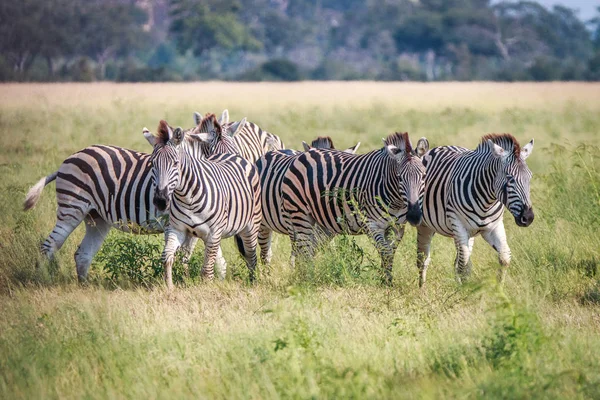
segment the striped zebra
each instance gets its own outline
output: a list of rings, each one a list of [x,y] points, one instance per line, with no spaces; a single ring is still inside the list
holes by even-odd
[[[31,188],[26,196],[24,207],[25,211],[31,209],[38,201],[45,186],[56,179],[57,221],[51,233],[41,245],[41,253],[50,260],[60,248],[68,237],[82,221],[85,221],[86,233],[75,254],[75,260],[78,278],[81,282],[86,280],[91,261],[100,248],[111,228],[116,228],[122,231],[138,234],[162,233],[164,229],[156,206],[153,202],[155,188],[152,182],[150,158],[148,154],[113,146],[93,145],[73,154],[62,163],[58,170],[40,180]],[[191,239],[183,245],[184,258],[190,255],[197,240]],[[218,131],[222,129],[214,115],[208,115],[203,123],[210,124]],[[233,141],[222,141],[221,146],[231,152],[239,151]],[[229,125],[227,129],[234,135],[243,125],[244,119],[240,123]],[[225,261],[220,256],[219,263]],[[200,144],[189,144],[195,147]]]
[[[283,234],[289,235],[288,230],[282,218],[282,195],[281,191],[283,178],[285,173],[289,167],[298,157],[302,152],[288,149],[284,150],[268,152],[256,162],[260,177],[261,187],[261,202],[263,217],[258,239],[261,250],[261,261],[265,264],[269,264],[272,257],[271,244],[273,231]],[[335,149],[333,141],[330,137],[318,137],[309,145],[303,141],[303,146],[306,151],[317,148],[328,149]],[[360,145],[360,141],[354,146],[343,151],[354,155]]]
[[[405,221],[417,226],[421,220],[420,202],[423,191],[423,180],[425,169],[419,157],[427,150],[428,142],[423,137],[414,152],[407,133],[393,133],[384,140],[384,148],[361,155],[354,155],[336,151],[316,149],[302,154],[291,164],[284,176],[282,185],[283,215],[289,229],[293,254],[311,257],[314,253],[315,238],[313,228],[316,223],[330,234],[345,232],[352,235],[367,234],[374,240],[381,257],[386,280],[391,283],[391,271],[396,248],[403,235]]]
[[[452,146],[437,147],[428,151],[422,160],[426,168],[425,193],[423,207],[423,223],[418,227],[417,266],[419,270],[419,286],[425,284],[427,268],[430,262],[430,248],[432,237],[436,233],[453,238],[457,249],[455,264],[456,277],[459,282],[463,280],[469,275],[471,267],[470,257],[475,236],[479,234],[498,252],[500,265],[498,277],[502,282],[511,257],[503,222],[504,205],[508,208],[518,226],[527,227],[533,222],[534,214],[530,197],[530,182],[532,175],[525,161],[533,149],[533,140],[521,148],[516,139],[510,134],[490,134],[482,137],[481,142],[475,150]]]
[[[257,240],[261,217],[260,200],[260,184],[257,170],[252,163],[235,154],[216,154],[206,159],[200,155],[197,147],[183,144],[187,142],[207,142],[208,134],[187,134],[180,128],[172,129],[165,121],[161,121],[158,130],[158,137],[144,131],[145,137],[154,149],[151,157],[153,181],[156,187],[153,200],[159,211],[169,211],[169,221],[165,234],[165,247],[162,255],[167,286],[172,289],[172,267],[175,251],[193,237],[202,239],[205,245],[204,264],[202,270],[202,275],[212,280],[214,276],[214,265],[222,238],[235,235],[237,247],[245,260],[250,273],[250,281],[254,280],[255,268],[257,260],[256,253]]]
[[[277,136],[262,129],[252,122],[244,121],[242,128],[233,135],[229,134],[229,138],[232,138],[235,143],[238,150],[237,154],[254,164],[262,155],[269,151],[285,149],[283,141]],[[208,146],[206,147],[205,154],[207,156],[221,152],[218,148],[219,141],[229,139],[214,132],[209,138]],[[239,122],[229,122],[229,114],[226,108],[217,122],[226,128]],[[210,131],[201,129],[202,113],[196,112],[194,116],[195,123],[199,128],[195,133],[204,132],[210,133]],[[232,132],[227,129],[223,132]]]

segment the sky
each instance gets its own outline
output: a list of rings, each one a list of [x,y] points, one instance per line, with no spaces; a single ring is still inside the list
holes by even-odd
[[[549,9],[553,6],[557,4],[566,6],[570,8],[578,9],[580,11],[578,15],[581,20],[586,21],[596,16],[596,9],[600,4],[600,0],[535,0]],[[497,2],[500,0],[496,0],[493,2]]]

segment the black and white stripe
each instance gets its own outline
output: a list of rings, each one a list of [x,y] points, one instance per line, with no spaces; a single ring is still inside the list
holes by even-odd
[[[261,261],[266,264],[270,263],[272,256],[271,246],[272,234],[273,231],[283,234],[289,234],[288,230],[282,218],[282,184],[283,178],[290,165],[295,161],[302,152],[292,150],[270,151],[260,158],[256,163],[259,172],[261,185],[261,202],[263,217],[258,241],[261,249]],[[336,149],[330,137],[318,137],[309,145],[303,141],[303,145],[306,151],[316,148],[329,149]],[[346,153],[354,154],[360,145],[360,142],[354,146],[345,150]]]
[[[113,146],[94,145],[73,154],[64,161],[57,171],[42,179],[28,191],[24,206],[25,210],[29,210],[37,203],[45,186],[56,179],[57,221],[51,233],[41,246],[41,253],[50,259],[59,250],[69,236],[81,222],[85,220],[86,234],[75,254],[78,280],[85,280],[92,260],[112,227],[131,233],[161,233],[165,228],[153,203],[154,191],[151,174],[150,155],[135,151]],[[230,152],[238,152],[234,142],[223,141],[220,145]],[[192,240],[184,245],[185,256],[190,255],[196,241]],[[214,116],[207,116],[207,121],[217,120]],[[232,124],[229,128],[236,129],[239,125]],[[217,123],[216,130],[222,129]]]
[[[165,247],[163,253],[166,285],[172,288],[172,267],[175,251],[192,238],[201,238],[205,244],[203,275],[211,280],[214,276],[214,265],[220,246],[221,239],[235,235],[238,249],[245,259],[250,272],[250,280],[254,279],[255,268],[257,259],[256,254],[257,238],[261,220],[259,176],[255,166],[250,162],[235,154],[218,154],[205,159],[199,155],[197,147],[183,144],[187,142],[207,142],[207,134],[187,134],[179,128],[173,130],[165,121],[161,121],[157,137],[145,132],[145,137],[155,147],[152,156],[152,174],[156,189],[153,200],[159,210],[169,210],[169,222],[165,234]]]
[[[502,280],[511,258],[510,250],[507,243],[503,221],[504,205],[508,208],[519,226],[529,226],[534,218],[530,194],[530,182],[532,175],[525,161],[533,149],[533,140],[521,149],[516,139],[510,134],[491,134],[483,137],[479,146],[474,150],[453,146],[436,147],[427,152],[423,158],[423,163],[426,167],[425,192],[423,207],[423,222],[418,228],[418,254],[417,260],[420,287],[425,283],[427,268],[430,262],[430,247],[432,236],[437,233],[454,238],[457,251],[455,269],[458,282],[467,277],[471,269],[470,256],[475,236],[479,234],[498,252],[500,264],[499,279]]]
[[[382,265],[387,281],[391,283],[391,271],[396,247],[403,234],[405,221],[417,225],[421,219],[420,201],[423,191],[423,178],[425,170],[419,157],[415,155],[407,134],[395,133],[384,139],[384,148],[361,155],[354,155],[336,151],[316,149],[302,154],[295,159],[285,173],[282,185],[283,218],[287,225],[295,254],[309,257],[313,256],[315,240],[314,225],[319,225],[329,234],[345,232],[351,235],[368,234],[375,242],[382,259]]]
[[[233,140],[237,148],[237,153],[243,158],[253,163],[269,151],[280,150],[285,148],[283,141],[277,136],[262,129],[257,125],[245,119],[237,122],[229,122],[229,115],[228,110],[224,110],[218,122],[224,128],[224,132],[237,132],[234,134],[230,133],[222,136],[215,135],[209,138],[209,146],[204,154],[208,155],[223,152],[219,145],[220,141],[225,140]],[[191,133],[210,133],[210,127],[201,127],[202,114],[195,112],[194,119],[198,128]],[[234,124],[242,124],[239,130],[229,128]]]

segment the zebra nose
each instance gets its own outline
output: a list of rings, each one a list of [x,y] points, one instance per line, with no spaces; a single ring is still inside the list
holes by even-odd
[[[154,196],[153,199],[153,203],[158,210],[161,211],[165,211],[167,207],[169,202],[166,193],[166,191],[157,191]]]
[[[420,207],[418,202],[416,203],[409,203],[408,210],[406,217],[407,221],[412,225],[415,226],[420,224],[422,219],[422,212],[421,207]]]
[[[517,224],[518,225],[522,227],[526,227],[530,225],[533,221],[534,219],[534,214],[533,209],[534,208],[530,207],[528,209],[524,210],[524,212],[519,216]]]

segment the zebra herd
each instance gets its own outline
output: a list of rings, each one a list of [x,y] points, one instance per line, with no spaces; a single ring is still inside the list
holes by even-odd
[[[455,146],[430,147],[427,139],[421,137],[414,148],[407,133],[393,133],[383,140],[383,147],[364,154],[355,154],[360,143],[346,150],[336,150],[330,137],[318,137],[310,146],[303,141],[304,151],[286,150],[281,139],[246,120],[231,122],[226,109],[218,119],[214,114],[194,114],[195,127],[185,130],[161,120],[155,135],[144,127],[143,134],[154,150],[148,154],[112,146],[94,145],[73,154],[64,161],[57,171],[39,180],[27,193],[24,210],[34,207],[47,183],[56,180],[57,221],[53,230],[41,246],[41,253],[50,260],[80,223],[85,220],[86,233],[75,255],[78,279],[85,282],[91,262],[112,227],[131,233],[165,233],[165,245],[162,256],[167,287],[172,288],[172,267],[176,251],[181,250],[185,262],[192,253],[199,238],[205,243],[203,276],[212,280],[215,267],[220,278],[225,278],[226,266],[221,249],[221,240],[232,235],[254,281],[258,246],[262,263],[270,263],[272,232],[288,235],[292,243],[291,265],[297,258],[309,263],[318,244],[340,233],[353,235],[368,234],[379,251],[385,280],[390,284],[394,256],[407,222],[417,228],[417,263],[420,287],[425,283],[432,237],[436,233],[453,238],[457,249],[455,272],[459,282],[467,277],[471,270],[470,256],[475,236],[479,234],[499,253],[499,280],[503,279],[511,258],[503,223],[504,206],[514,217],[517,225],[525,227],[532,223],[534,216],[530,195],[531,172],[525,163],[533,148],[533,140],[522,148],[511,134],[485,134],[475,151]]]

